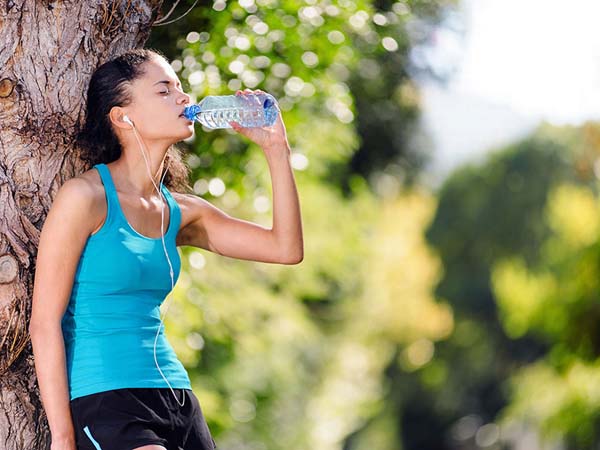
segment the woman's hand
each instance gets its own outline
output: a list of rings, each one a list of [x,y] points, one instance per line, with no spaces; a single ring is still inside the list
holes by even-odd
[[[289,152],[289,144],[287,138],[286,130],[281,117],[281,112],[278,105],[276,104],[278,112],[277,118],[274,124],[270,126],[256,127],[242,127],[237,122],[231,121],[229,123],[235,131],[247,137],[261,147],[269,155],[278,152]],[[259,90],[255,90],[245,89],[244,91],[238,90],[235,95],[239,95],[260,94],[265,92]]]

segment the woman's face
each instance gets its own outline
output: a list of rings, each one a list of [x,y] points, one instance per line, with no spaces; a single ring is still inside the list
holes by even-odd
[[[161,57],[155,56],[144,63],[144,74],[131,83],[130,90],[132,94],[132,103],[125,108],[128,116],[134,124],[137,132],[147,141],[163,141],[168,145],[175,143],[192,136],[194,129],[194,123],[181,115],[185,107],[190,104],[190,96],[184,92],[177,76],[169,63]]]

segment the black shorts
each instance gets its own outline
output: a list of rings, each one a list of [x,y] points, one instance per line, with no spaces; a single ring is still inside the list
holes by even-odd
[[[154,444],[162,445],[168,450],[212,450],[216,448],[216,444],[210,433],[198,401],[191,389],[173,389],[179,402],[176,401],[170,388],[124,388],[101,392],[72,399],[70,403],[78,450],[131,450],[145,445]],[[178,404],[184,402],[183,407]]]

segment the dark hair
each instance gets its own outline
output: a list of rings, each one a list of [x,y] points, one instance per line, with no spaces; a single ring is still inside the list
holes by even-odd
[[[122,152],[122,147],[110,123],[109,112],[113,106],[125,106],[131,103],[132,99],[127,84],[145,74],[143,65],[153,57],[161,57],[168,60],[159,50],[142,48],[130,50],[102,64],[96,68],[90,80],[87,94],[86,117],[83,127],[77,134],[77,142],[82,151],[81,157],[90,167],[99,163],[109,163],[119,158]],[[171,190],[190,193],[194,190],[189,186],[189,177],[190,169],[183,160],[182,151],[173,144],[167,151],[164,164],[168,169],[164,179],[164,184]]]

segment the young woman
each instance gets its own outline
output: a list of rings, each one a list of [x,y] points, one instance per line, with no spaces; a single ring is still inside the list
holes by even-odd
[[[192,135],[194,123],[181,115],[190,101],[168,61],[159,52],[137,48],[99,66],[91,77],[87,98],[87,116],[79,141],[91,169],[65,182],[59,190],[42,229],[37,257],[30,331],[39,386],[52,437],[52,450],[211,450],[216,448],[187,374],[161,329],[160,305],[177,280],[181,265],[176,246],[191,245],[233,258],[294,265],[304,258],[299,202],[289,158],[290,150],[281,114],[272,127],[244,128],[231,122],[233,128],[262,147],[271,172],[273,195],[273,225],[271,229],[230,216],[191,192],[187,182],[188,170],[173,144]],[[235,95],[247,95],[254,91],[244,90]]]

